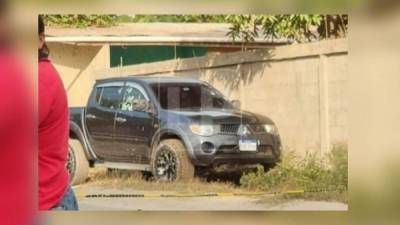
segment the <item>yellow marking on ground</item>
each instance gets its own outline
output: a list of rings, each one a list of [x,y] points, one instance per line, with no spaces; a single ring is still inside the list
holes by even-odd
[[[157,192],[151,192],[135,194],[136,193],[119,194],[101,193],[89,194],[85,194],[81,192],[75,192],[75,194],[78,199],[89,198],[157,198],[178,197],[176,198],[183,197],[222,197],[245,196],[271,196],[283,194],[300,194],[310,192],[300,189],[296,190],[291,190],[280,192],[220,192],[216,193],[211,192],[207,193],[177,193],[171,192],[167,193]]]
[[[290,191],[286,191],[285,193],[290,194],[294,194],[305,193],[305,191],[303,190],[288,190]]]
[[[216,196],[221,197],[227,197],[234,196],[234,193],[222,192],[216,194],[218,195]]]

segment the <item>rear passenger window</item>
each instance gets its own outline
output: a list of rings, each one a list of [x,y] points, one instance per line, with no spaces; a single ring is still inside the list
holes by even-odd
[[[123,87],[115,87],[109,86],[111,87],[102,87],[100,91],[99,89],[96,91],[100,92],[100,96],[99,97],[97,96],[98,92],[96,95],[96,99],[98,97],[98,99],[97,101],[100,106],[111,109],[118,109],[120,100],[121,100],[122,92]]]

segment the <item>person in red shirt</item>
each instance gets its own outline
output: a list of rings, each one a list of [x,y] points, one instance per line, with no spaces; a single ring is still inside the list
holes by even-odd
[[[66,166],[68,151],[69,125],[69,111],[67,102],[67,98],[63,84],[57,72],[48,58],[49,51],[45,42],[44,27],[43,19],[39,15],[39,62],[38,66],[39,74],[38,86],[39,92],[39,210],[78,210],[77,202],[74,194],[69,184],[69,175]]]

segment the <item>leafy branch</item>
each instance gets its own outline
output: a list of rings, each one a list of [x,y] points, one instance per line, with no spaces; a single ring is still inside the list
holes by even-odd
[[[290,41],[295,42],[304,42],[323,39],[345,37],[347,34],[348,15],[317,15],[295,14],[290,15],[232,15],[227,17],[228,20],[232,25],[227,35],[232,38],[232,40],[240,39],[247,43],[253,42],[256,38],[273,39],[285,38]]]
[[[77,14],[73,15],[44,15],[44,20],[47,26],[55,26],[70,27],[83,28],[92,26],[103,27],[107,27],[111,26],[116,25],[117,20],[118,16],[114,15],[86,15]]]

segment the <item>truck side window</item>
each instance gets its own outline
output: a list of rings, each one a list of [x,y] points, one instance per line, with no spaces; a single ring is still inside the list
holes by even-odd
[[[121,105],[121,110],[128,111],[133,111],[137,106],[138,108],[138,104],[142,104],[145,99],[146,101],[146,98],[142,92],[137,88],[130,86],[126,86],[124,96]]]
[[[120,100],[122,95],[122,91],[123,87],[111,86],[109,87],[103,87],[101,92],[102,92],[98,103],[100,106],[111,109],[118,109],[119,103]]]

